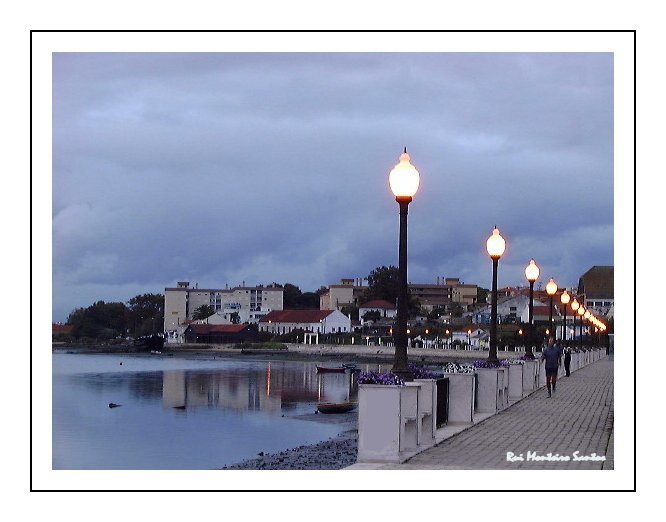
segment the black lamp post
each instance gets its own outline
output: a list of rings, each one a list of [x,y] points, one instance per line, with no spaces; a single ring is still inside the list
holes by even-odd
[[[549,297],[549,330],[551,333],[554,331],[553,326],[553,297],[556,293],[558,288],[552,277],[546,286],[546,292]]]
[[[399,205],[400,224],[399,241],[399,280],[397,306],[396,329],[394,333],[395,345],[394,360],[392,372],[405,380],[412,380],[413,377],[408,367],[407,344],[407,306],[408,298],[407,275],[407,224],[408,206],[417,190],[419,185],[419,173],[410,162],[410,157],[405,148],[404,152],[400,157],[400,161],[391,171],[389,177],[390,186]]]
[[[496,226],[487,241],[487,251],[491,258],[493,267],[492,276],[491,317],[491,323],[490,342],[488,362],[498,363],[497,352],[497,278],[498,262],[505,249],[506,244],[500,233]]]
[[[583,345],[583,317],[585,313],[585,308],[581,305],[578,309],[577,313],[579,316],[580,329],[579,342],[579,347],[582,351]]]
[[[527,340],[527,346],[525,354],[526,358],[533,359],[534,357],[532,345],[534,338],[533,315],[533,293],[534,283],[538,278],[540,270],[532,258],[525,270],[525,274],[530,286],[528,314],[528,323],[529,321]]]
[[[566,347],[567,327],[567,306],[569,303],[571,298],[567,291],[566,292],[566,288],[561,295],[560,300],[563,305],[563,343]]]

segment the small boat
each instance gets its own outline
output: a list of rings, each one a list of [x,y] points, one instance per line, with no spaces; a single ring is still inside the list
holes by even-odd
[[[352,370],[357,368],[356,364],[350,363],[343,363],[342,365],[344,368]]]
[[[356,403],[320,403],[317,407],[318,411],[324,414],[346,413],[352,411],[356,407]]]
[[[151,350],[150,353],[156,355],[161,355],[162,353],[161,351],[155,350]]]
[[[329,367],[323,367],[317,366],[316,369],[317,369],[317,373],[343,373],[347,370],[346,369],[345,367],[337,367],[333,368]]]

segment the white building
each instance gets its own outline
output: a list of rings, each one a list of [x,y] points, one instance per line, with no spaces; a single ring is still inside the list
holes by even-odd
[[[384,300],[374,300],[362,304],[359,308],[359,317],[361,321],[361,324],[364,324],[363,316],[369,312],[377,312],[380,314],[380,318],[394,318],[397,314],[397,307],[391,302]]]
[[[165,288],[164,325],[164,331],[169,332],[174,331],[187,320],[191,320],[196,309],[203,305],[210,306],[213,310],[229,317],[234,313],[238,313],[238,321],[242,323],[256,323],[264,316],[274,310],[283,310],[283,288],[274,286],[238,287],[222,289],[201,289],[196,285],[191,288],[189,282],[178,282],[176,287],[170,288]]]
[[[351,332],[351,319],[337,310],[282,310],[272,312],[260,319],[259,324],[259,331],[268,332],[279,335],[289,333],[295,330],[303,330],[307,332],[327,334],[332,333],[347,333]]]

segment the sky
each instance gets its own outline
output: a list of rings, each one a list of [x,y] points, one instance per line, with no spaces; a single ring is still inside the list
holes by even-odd
[[[98,301],[125,301],[140,293],[158,293],[182,280],[204,288],[290,282],[309,292],[344,278],[366,277],[374,267],[398,263],[398,208],[387,178],[405,146],[420,174],[420,187],[409,208],[409,282],[435,284],[437,277],[454,277],[489,289],[492,273],[485,243],[496,224],[508,244],[499,265],[498,286],[525,285],[524,268],[533,257],[542,270],[537,288],[552,277],[561,286],[573,286],[592,265],[613,265],[613,54],[603,53],[53,53],[53,160],[52,229],[53,321],[65,321],[72,310]]]

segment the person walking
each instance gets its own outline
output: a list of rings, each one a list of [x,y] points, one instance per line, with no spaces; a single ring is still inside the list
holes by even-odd
[[[564,360],[564,364],[566,377],[570,377],[570,373],[571,353],[571,349],[572,348],[568,347],[565,349]]]
[[[551,396],[551,389],[552,387],[552,393],[555,393],[558,369],[561,364],[561,351],[559,347],[554,344],[554,338],[549,336],[548,344],[542,353],[541,359],[545,360],[546,382],[549,399]]]

